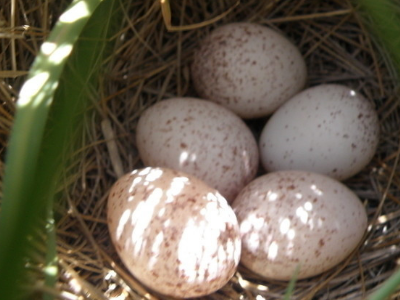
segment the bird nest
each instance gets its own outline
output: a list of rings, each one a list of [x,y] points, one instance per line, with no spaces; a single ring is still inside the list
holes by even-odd
[[[400,127],[398,83],[392,62],[367,28],[368,23],[350,1],[286,0],[259,1],[245,0],[240,3],[228,0],[208,1],[192,0],[170,1],[171,20],[161,10],[166,1],[120,0],[123,17],[113,53],[108,63],[110,70],[102,80],[100,104],[86,114],[87,120],[84,130],[84,147],[80,150],[79,160],[68,172],[59,188],[62,198],[55,208],[62,217],[57,220],[57,246],[59,274],[58,281],[54,289],[38,284],[32,284],[32,291],[48,293],[62,299],[169,299],[148,289],[130,275],[121,262],[111,242],[106,223],[106,205],[109,189],[120,175],[142,166],[135,144],[135,127],[141,113],[149,106],[163,99],[178,96],[197,96],[192,86],[189,70],[193,54],[199,43],[211,30],[223,24],[236,21],[247,21],[266,25],[288,36],[300,50],[308,67],[307,87],[325,83],[340,83],[360,91],[376,107],[380,121],[381,137],[376,155],[364,170],[344,183],[358,195],[367,210],[369,225],[363,241],[350,257],[331,270],[312,278],[298,281],[292,295],[292,299],[363,299],[379,287],[397,268],[400,248],[400,180],[398,167]],[[53,24],[66,6],[66,1],[45,1],[23,2],[9,1],[0,10],[0,21],[5,29],[0,34],[1,49],[0,94],[0,142],[5,146],[12,124],[16,98],[30,65]],[[263,279],[240,265],[238,271],[226,286],[203,299],[281,299],[289,283]],[[250,122],[253,129],[264,123],[265,119]],[[0,165],[3,174],[4,154]]]

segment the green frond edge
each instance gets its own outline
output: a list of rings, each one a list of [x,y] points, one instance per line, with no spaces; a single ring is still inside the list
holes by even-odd
[[[29,255],[30,244],[29,239],[38,229],[45,233],[47,228],[36,228],[41,224],[47,224],[38,220],[48,219],[47,225],[52,222],[51,213],[58,176],[63,170],[63,156],[68,156],[63,147],[72,143],[72,131],[83,122],[82,114],[90,101],[88,94],[89,84],[99,85],[99,74],[102,70],[102,64],[110,34],[111,23],[117,24],[121,20],[113,17],[116,7],[116,1],[108,0],[76,0],[64,12],[51,32],[47,40],[43,45],[31,68],[28,78],[21,90],[17,106],[16,114],[7,150],[4,184],[4,194],[0,216],[0,289],[3,299],[19,299],[23,296],[26,272],[24,263]],[[55,235],[54,230],[47,229],[47,267],[56,266]],[[54,284],[57,276],[56,272],[49,272],[45,280],[45,284]]]

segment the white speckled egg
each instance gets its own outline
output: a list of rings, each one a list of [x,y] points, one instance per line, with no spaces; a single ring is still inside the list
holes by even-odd
[[[259,162],[258,146],[255,139],[250,130],[240,118],[227,109],[212,102],[193,98],[174,98],[161,101],[148,109],[142,114],[137,127],[137,145],[141,158],[146,165],[156,167],[164,167],[184,171],[197,177],[216,189],[230,202],[235,198],[240,189],[253,179],[256,173]]]
[[[192,80],[195,88],[200,97],[214,101],[230,109],[243,118],[256,118],[270,114],[292,96],[303,88],[306,81],[307,73],[305,62],[298,49],[285,37],[279,33],[265,26],[251,23],[230,23],[216,29],[201,42],[194,55],[194,60],[191,68]]]
[[[267,123],[262,132],[259,140],[261,161],[266,170],[270,171],[299,169],[324,174],[339,180],[347,179],[362,170],[371,160],[377,148],[379,140],[379,123],[376,111],[370,102],[365,99],[361,94],[345,86],[334,84],[323,84],[305,90],[293,97],[277,110]]]
[[[145,285],[160,293],[181,298],[197,297],[214,292],[226,284],[233,275],[239,262],[241,241],[237,219],[232,209],[218,192],[194,177],[184,173],[168,169],[149,167],[134,171],[120,178],[112,187],[109,194],[107,220],[112,241],[121,259],[129,271]]]
[[[281,280],[290,280],[299,265],[300,267],[298,278],[310,277],[321,273],[331,268],[346,258],[359,244],[367,227],[367,218],[365,209],[356,195],[349,189],[341,183],[329,177],[320,174],[301,171],[280,171],[270,173],[256,179],[243,189],[235,200],[232,205],[239,221],[242,240],[242,248],[241,263],[248,268],[266,278]]]

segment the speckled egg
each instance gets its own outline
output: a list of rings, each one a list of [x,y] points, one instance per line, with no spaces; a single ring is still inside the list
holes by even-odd
[[[188,298],[201,296],[214,292],[226,284],[233,275],[239,262],[241,244],[238,224],[235,214],[224,198],[216,191],[198,179],[185,173],[163,168],[148,168],[133,171],[122,177],[114,184],[109,193],[107,218],[110,234],[114,245],[121,259],[129,271],[146,286],[162,294],[180,298]]]
[[[379,123],[377,114],[372,104],[359,93],[352,89],[345,86],[334,84],[323,84],[305,90],[293,97],[275,112],[262,131],[259,142],[261,161],[266,170],[270,171],[295,169],[315,172],[327,175],[339,180],[347,179],[362,170],[371,160],[377,148],[379,140]]]
[[[298,49],[283,35],[265,26],[251,23],[230,23],[216,29],[200,43],[195,53],[191,69],[192,80],[195,88],[200,97],[214,101],[230,109],[243,118],[256,118],[270,114],[292,96],[303,88],[306,81],[307,73],[305,62]]]
[[[142,114],[137,127],[137,146],[142,160],[147,166],[164,167],[184,171],[197,177],[216,189],[231,203],[240,190],[253,179],[256,173],[259,162],[258,146],[252,133],[241,119],[229,110],[212,102],[193,98],[174,98],[161,101],[148,109]]]
[[[300,267],[298,278],[307,278],[321,273],[333,267],[345,259],[359,245],[367,226],[367,218],[365,209],[356,195],[349,189],[341,183],[324,175],[300,171],[280,171],[270,173],[256,179],[243,189],[232,205],[239,221],[242,240],[242,248],[241,263],[251,270],[266,278],[281,280],[290,280],[299,265]]]

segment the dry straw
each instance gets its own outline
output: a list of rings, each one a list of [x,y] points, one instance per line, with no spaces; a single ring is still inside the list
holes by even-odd
[[[126,271],[111,244],[107,229],[105,210],[108,190],[116,179],[124,173],[142,166],[135,147],[135,126],[142,111],[152,104],[165,98],[176,96],[195,96],[190,80],[189,68],[193,52],[199,41],[212,29],[222,24],[235,21],[250,21],[266,25],[284,33],[298,46],[306,61],[309,72],[308,86],[324,83],[341,83],[357,89],[375,104],[380,118],[382,135],[379,148],[372,162],[364,171],[345,182],[361,199],[368,213],[369,227],[363,242],[353,254],[336,268],[314,278],[297,282],[292,299],[364,299],[397,269],[400,250],[400,179],[398,169],[400,126],[398,88],[393,64],[367,29],[353,4],[345,0],[320,1],[312,0],[231,1],[227,0],[206,1],[194,0],[170,1],[120,1],[123,9],[122,29],[119,33],[113,54],[108,60],[110,71],[102,81],[100,100],[87,115],[83,147],[79,152],[80,159],[66,172],[59,190],[63,192],[63,202],[56,206],[56,211],[62,215],[57,224],[58,263],[60,274],[56,289],[45,287],[38,282],[31,288],[37,292],[44,291],[61,299],[166,299],[145,288]],[[3,1],[0,7],[0,143],[5,147],[13,119],[15,101],[27,70],[50,29],[66,5],[65,1]],[[288,283],[267,281],[240,266],[238,272],[224,288],[204,299],[282,299]],[[3,149],[0,170],[3,175],[4,155]]]

